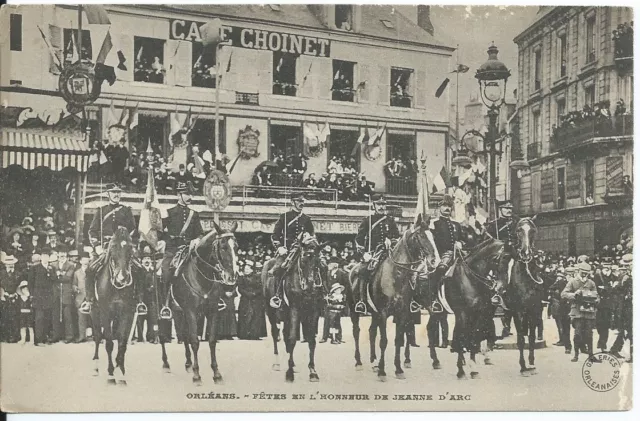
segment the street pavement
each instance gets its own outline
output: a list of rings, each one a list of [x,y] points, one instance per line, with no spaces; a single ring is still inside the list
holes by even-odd
[[[456,356],[447,349],[437,349],[443,369],[433,370],[428,353],[424,315],[422,326],[416,326],[419,348],[412,348],[412,368],[406,370],[406,380],[394,378],[392,338],[386,354],[388,380],[381,383],[368,362],[368,318],[361,321],[361,344],[364,369],[357,372],[354,367],[354,347],[349,318],[342,319],[345,344],[319,343],[316,350],[316,366],[321,382],[311,383],[307,374],[308,345],[298,343],[295,352],[297,376],[294,383],[285,383],[285,371],[272,371],[273,355],[271,337],[256,341],[223,341],[218,344],[218,361],[225,383],[216,385],[212,379],[208,344],[202,341],[199,356],[203,386],[193,386],[191,375],[184,370],[184,347],[175,342],[167,345],[172,373],[163,373],[160,346],[146,343],[129,346],[126,356],[127,387],[107,385],[105,350],[101,348],[98,378],[93,376],[93,343],[63,344],[35,347],[31,344],[2,344],[1,373],[2,409],[6,411],[64,412],[98,411],[288,411],[292,410],[313,411],[355,410],[362,411],[402,410],[406,411],[539,410],[608,410],[631,408],[631,364],[623,363],[620,369],[620,383],[610,392],[596,392],[587,387],[582,376],[585,354],[574,364],[563,348],[551,345],[558,340],[554,320],[545,319],[545,339],[548,347],[536,351],[537,375],[526,377],[519,375],[518,350],[504,349],[490,352],[494,365],[484,366],[478,357],[480,378],[464,380],[456,379]],[[600,379],[613,374],[606,362],[593,370]],[[284,346],[280,341],[281,367],[287,367]],[[342,394],[360,395],[361,399],[342,400]],[[411,400],[399,400],[396,395],[410,396]],[[304,395],[304,399],[293,399],[293,394]],[[206,393],[207,399],[193,398]],[[626,345],[623,351],[628,356],[629,349]],[[612,334],[609,347],[615,338]]]

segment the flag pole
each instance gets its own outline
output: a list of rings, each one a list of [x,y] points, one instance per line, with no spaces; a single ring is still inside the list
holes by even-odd
[[[368,240],[368,251],[370,254],[371,250],[371,241],[372,223],[372,219],[371,208],[372,202],[371,193],[369,196],[369,221]]]
[[[82,18],[83,6],[79,4],[78,9],[78,43],[77,47],[78,53],[78,59],[82,61],[82,44],[83,40],[82,33]]]
[[[456,143],[459,142],[459,73],[458,68],[459,70],[459,44],[457,44],[456,49],[456,130],[455,134],[456,138]]]

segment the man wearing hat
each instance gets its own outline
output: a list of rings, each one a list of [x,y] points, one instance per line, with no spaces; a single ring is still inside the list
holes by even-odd
[[[66,247],[62,245],[57,248],[58,261],[54,263],[53,272],[54,279],[52,316],[54,337],[54,341],[62,340],[64,336],[65,343],[69,343],[74,340],[74,336],[72,316],[74,308],[73,293],[73,280],[75,269],[75,265],[68,260],[68,251]]]
[[[27,280],[33,291],[33,306],[35,318],[35,345],[41,345],[45,343],[51,343],[48,336],[50,332],[52,320],[52,316],[51,312],[52,304],[53,288],[55,280],[55,274],[49,266],[49,254],[42,254],[40,257],[40,264],[34,265],[29,272]]]
[[[504,250],[499,265],[497,276],[498,280],[503,281],[503,285],[506,285],[508,274],[508,267],[510,259],[516,254],[514,248],[517,242],[513,228],[517,225],[519,218],[513,215],[513,206],[510,200],[499,202],[499,215],[498,219],[486,223],[485,228],[487,233],[493,238],[504,242]]]
[[[154,254],[149,246],[145,246],[142,252],[141,257],[144,277],[140,286],[140,295],[142,302],[146,307],[147,311],[146,315],[139,315],[137,319],[137,342],[143,342],[144,322],[147,321],[146,340],[150,343],[158,343],[158,333],[159,335],[157,305],[160,298],[156,295],[157,287],[156,271],[154,261]]]
[[[78,321],[78,334],[77,343],[86,342],[87,338],[87,328],[91,326],[90,319],[90,315],[82,313],[80,309],[86,298],[86,273],[90,259],[89,253],[83,251],[80,256],[79,267],[74,271],[72,288],[75,296],[75,306],[77,311]]]
[[[371,275],[377,266],[386,257],[386,253],[390,248],[393,240],[400,238],[400,233],[393,216],[388,215],[387,204],[386,200],[383,195],[379,195],[373,202],[374,214],[366,217],[360,225],[355,240],[357,250],[362,256],[363,261],[360,265],[357,274],[359,282],[358,295],[355,297],[356,303],[353,311],[363,314],[367,313],[365,301],[365,295],[367,284]]]
[[[628,339],[630,343],[630,354],[627,362],[632,363],[633,351],[633,304],[632,300],[633,296],[632,281],[632,266],[633,254],[625,254],[620,261],[620,278],[618,287],[622,293],[622,304],[620,314],[614,327],[618,330],[618,334],[609,352],[616,357],[622,359],[623,357],[620,353],[623,347],[625,339]]]
[[[558,346],[565,346],[565,354],[570,354],[572,349],[570,333],[571,320],[569,316],[570,306],[567,300],[562,298],[561,294],[565,287],[568,281],[567,276],[563,273],[558,272],[556,275],[556,281],[549,287],[550,295],[550,300],[549,313],[555,320],[559,336],[559,341],[553,345]]]
[[[596,285],[600,299],[597,309],[596,318],[596,328],[598,335],[597,348],[604,352],[606,352],[609,335],[609,331],[611,327],[611,294],[613,279],[610,264],[606,263],[602,263],[601,267],[596,272],[593,279]]]
[[[580,350],[585,346],[591,362],[600,362],[593,357],[593,329],[595,328],[596,310],[598,297],[597,288],[594,282],[587,277],[591,271],[591,266],[585,262],[581,262],[576,265],[577,270],[575,276],[567,282],[566,286],[562,292],[561,297],[571,302],[571,306],[570,315],[572,324],[574,328],[574,356],[571,361],[577,363]]]
[[[271,239],[277,255],[275,262],[269,273],[273,275],[276,281],[276,295],[270,299],[270,306],[274,308],[280,308],[281,304],[282,283],[282,279],[294,255],[298,248],[298,241],[302,239],[305,235],[315,236],[315,229],[310,217],[303,213],[305,201],[304,195],[300,193],[296,193],[291,197],[292,209],[280,215],[275,225]]]
[[[86,283],[87,289],[87,298],[89,305],[84,307],[86,313],[90,312],[90,304],[95,298],[95,274],[99,268],[103,265],[106,257],[105,250],[118,227],[123,226],[134,239],[137,235],[137,227],[133,216],[132,209],[128,206],[120,204],[122,189],[116,184],[111,184],[107,186],[107,194],[109,198],[109,203],[99,209],[94,216],[89,229],[89,239],[91,246],[93,246],[98,256],[88,267]]]
[[[19,303],[17,303],[16,296],[20,279],[20,275],[15,271],[18,260],[12,255],[5,255],[0,262],[3,267],[0,267],[0,282],[2,305],[2,313],[0,317],[0,334],[3,341],[14,343],[20,341],[19,322]]]
[[[189,207],[192,200],[193,190],[190,184],[181,182],[176,185],[177,205],[167,210],[167,217],[163,219],[164,232],[162,234],[162,238],[158,243],[158,250],[164,249],[164,256],[162,262],[162,287],[160,293],[160,298],[163,303],[160,313],[160,317],[166,319],[171,318],[171,313],[167,305],[167,295],[172,278],[176,275],[172,272],[171,263],[176,253],[182,248],[186,246],[192,248],[196,246],[204,234],[200,219],[199,213]]]

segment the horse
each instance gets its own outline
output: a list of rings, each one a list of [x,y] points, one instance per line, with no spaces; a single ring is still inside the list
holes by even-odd
[[[230,230],[223,230],[214,222],[214,229],[207,233],[193,249],[189,251],[185,250],[188,254],[177,277],[174,278],[169,291],[171,308],[182,314],[176,320],[183,320],[183,329],[184,335],[183,342],[185,350],[185,370],[193,373],[192,382],[199,387],[202,383],[199,369],[198,352],[200,342],[198,336],[198,318],[203,315],[208,319],[209,338],[208,339],[211,356],[211,367],[213,371],[213,379],[215,384],[222,384],[223,378],[218,367],[216,356],[218,304],[227,286],[235,284],[239,270],[237,254],[237,243],[234,233],[238,225],[235,221]],[[170,372],[170,367],[167,356],[165,346],[167,339],[164,334],[159,336],[162,350],[163,371]],[[190,356],[193,351],[193,362]]]
[[[451,278],[444,281],[444,297],[446,302],[455,316],[455,324],[451,346],[451,352],[458,353],[457,370],[458,379],[467,378],[463,368],[465,364],[464,354],[465,350],[470,353],[471,379],[479,378],[479,373],[475,365],[475,355],[481,351],[480,346],[482,341],[487,339],[487,331],[492,321],[495,309],[491,302],[495,287],[493,280],[488,278],[489,272],[497,268],[497,261],[504,248],[504,242],[493,239],[487,239],[473,247],[466,257],[458,259],[454,266]],[[442,369],[436,351],[437,333],[437,326],[430,319],[427,325],[430,355],[433,369]],[[419,290],[420,305],[427,306],[432,298],[423,291],[428,287],[422,281]],[[498,290],[503,290],[505,286],[499,285]],[[485,359],[486,365],[491,363]]]
[[[414,290],[416,286],[415,275],[421,271],[417,268],[423,267],[430,272],[435,271],[440,260],[432,235],[429,229],[429,219],[419,215],[413,227],[406,231],[389,254],[374,272],[370,287],[370,301],[373,305],[369,333],[371,352],[371,364],[376,360],[375,348],[376,332],[380,330],[380,359],[377,366],[378,380],[386,382],[385,359],[385,353],[388,342],[386,323],[389,316],[394,315],[396,325],[395,344],[395,356],[394,361],[396,378],[404,379],[405,375],[400,362],[401,349],[404,345],[404,328],[408,320],[410,311],[415,311],[420,309],[411,307]],[[356,369],[360,370],[362,366],[359,345],[359,315],[352,309],[351,316],[354,333]],[[355,276],[361,263],[352,268],[350,276],[351,295],[358,287],[358,281]],[[407,365],[405,360],[406,367],[410,367],[410,359]]]
[[[95,284],[96,300],[92,310],[92,320],[95,349],[93,358],[95,375],[99,375],[98,360],[99,347],[103,337],[105,341],[105,346],[108,356],[108,384],[127,386],[125,375],[125,355],[128,341],[132,328],[137,303],[141,301],[140,292],[136,283],[134,273],[137,267],[134,263],[134,253],[135,249],[130,235],[125,227],[118,227],[110,241],[104,265],[95,272]],[[114,347],[114,339],[118,341],[118,348],[114,367],[112,359],[112,354]],[[114,375],[114,368],[120,368],[116,373],[117,381]]]
[[[322,267],[319,256],[320,245],[315,236],[309,236],[299,240],[300,248],[297,255],[293,259],[290,267],[285,274],[282,288],[284,299],[281,309],[275,309],[266,303],[266,312],[270,323],[274,349],[275,362],[271,367],[278,372],[280,368],[278,360],[279,356],[277,343],[279,338],[278,322],[284,321],[283,335],[286,351],[289,355],[288,368],[285,377],[286,382],[293,382],[295,365],[293,357],[294,348],[300,336],[300,327],[302,327],[302,335],[309,348],[309,381],[318,383],[319,377],[315,367],[315,350],[319,319],[322,312],[322,301],[329,292],[326,268]],[[276,293],[276,279],[268,273],[275,263],[275,259],[271,259],[263,266],[262,275],[264,295],[267,301]]]
[[[512,313],[516,330],[519,353],[520,374],[525,377],[531,374],[536,374],[535,363],[535,332],[542,310],[542,302],[545,296],[544,281],[537,276],[537,268],[534,268],[535,275],[531,270],[530,264],[534,259],[534,251],[533,246],[537,229],[534,222],[535,218],[522,218],[515,224],[514,229],[517,240],[513,262],[510,266],[509,281],[506,289],[505,298],[507,306]],[[527,367],[524,356],[524,336],[528,336],[529,353],[528,358],[529,367]]]

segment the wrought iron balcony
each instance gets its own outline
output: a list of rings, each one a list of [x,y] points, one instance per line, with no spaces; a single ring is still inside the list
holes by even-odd
[[[541,157],[541,143],[539,142],[535,142],[527,145],[527,159],[529,160],[533,160]]]
[[[416,179],[407,178],[403,177],[386,177],[386,183],[387,193],[392,194],[411,196],[417,195]]]
[[[553,153],[571,147],[582,144],[586,144],[595,138],[599,138],[617,136],[633,136],[633,114],[627,115],[620,115],[607,118],[595,118],[583,121],[573,126],[559,127],[552,136],[550,144],[550,152]]]

